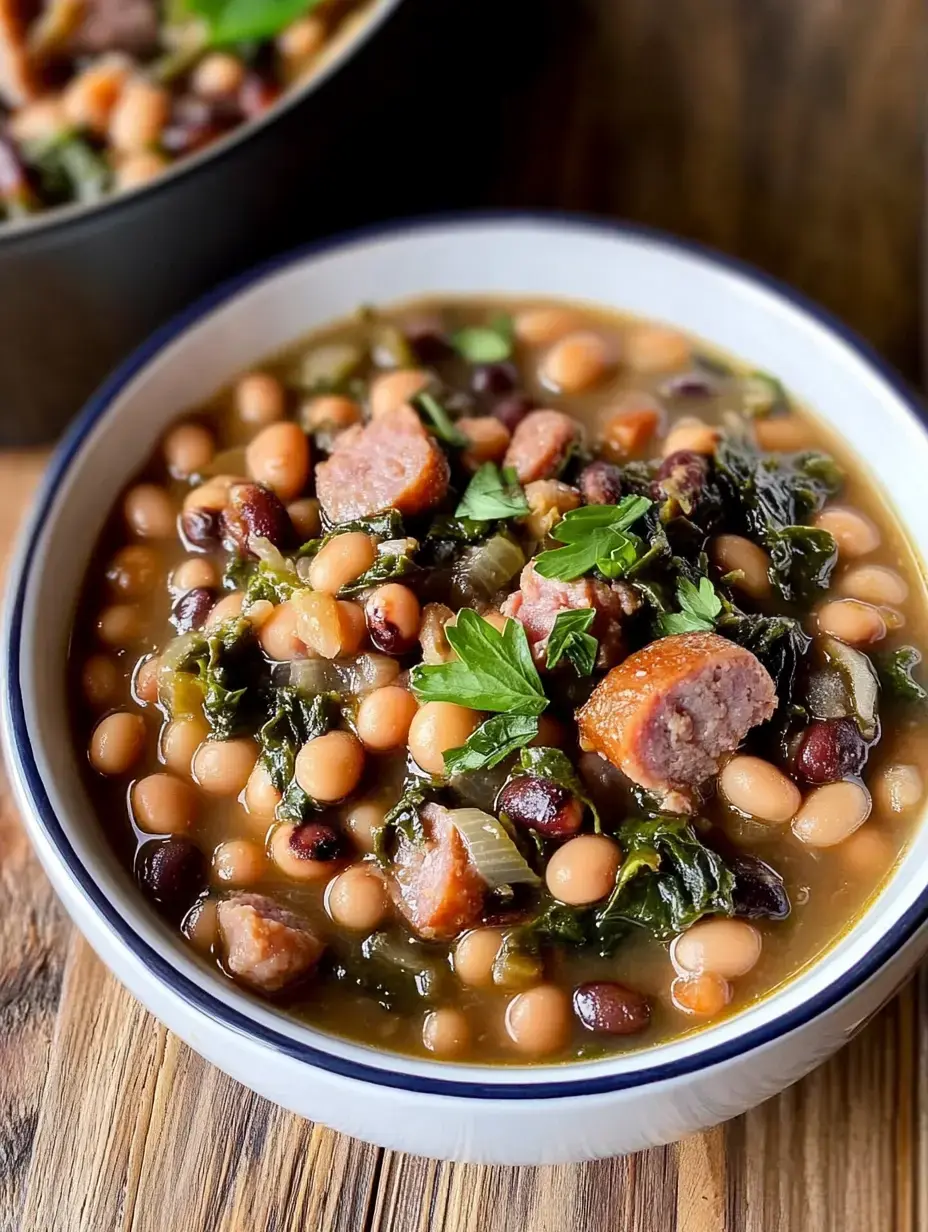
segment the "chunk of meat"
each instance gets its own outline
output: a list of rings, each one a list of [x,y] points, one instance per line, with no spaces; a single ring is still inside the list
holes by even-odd
[[[31,6],[21,0],[0,0],[0,99],[13,106],[20,106],[37,96],[39,87],[29,53],[27,37]]]
[[[522,484],[556,476],[568,458],[571,448],[579,439],[581,430],[579,424],[569,416],[559,411],[542,409],[529,412],[516,428],[504,458],[504,465],[515,469],[519,480]]]
[[[621,582],[609,584],[589,578],[568,582],[545,578],[536,572],[533,561],[523,568],[520,578],[520,588],[508,597],[502,605],[502,614],[519,621],[525,629],[534,658],[541,664],[546,658],[548,638],[559,612],[574,609],[594,608],[595,616],[589,631],[599,640],[598,665],[605,668],[616,662],[622,655],[622,620],[639,609],[640,601],[632,588]]]
[[[749,651],[712,632],[678,634],[660,639],[628,657],[602,680],[577,716],[583,746],[601,753],[632,780],[647,789],[665,793],[698,785],[718,770],[720,757],[738,747],[750,728],[772,717],[777,701],[774,682],[760,661]]]
[[[479,920],[487,885],[469,860],[467,849],[447,810],[437,804],[428,804],[420,813],[428,837],[423,845],[403,840],[395,858],[394,874],[397,904],[415,931],[426,939],[451,939]]]
[[[240,980],[263,992],[275,992],[309,974],[319,961],[324,949],[324,943],[312,933],[307,921],[262,894],[238,893],[221,902],[218,908],[218,925],[228,968]]]
[[[66,51],[72,55],[95,55],[112,51],[120,51],[135,56],[145,56],[157,50],[160,36],[158,7],[157,0],[84,0],[75,7],[73,0],[53,0],[52,7],[78,9],[66,42]]]
[[[344,522],[393,508],[410,515],[425,511],[437,504],[446,495],[449,479],[449,467],[443,452],[411,409],[401,408],[361,427],[349,428],[337,437],[331,456],[316,468],[317,494],[327,515],[334,522]]]

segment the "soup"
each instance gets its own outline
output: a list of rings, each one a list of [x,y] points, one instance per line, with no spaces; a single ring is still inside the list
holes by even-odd
[[[180,0],[162,7],[156,0],[49,0],[44,6],[20,6],[0,20],[0,221],[21,218],[59,204],[96,201],[108,192],[135,188],[157,176],[174,161],[198,151],[241,124],[262,114],[285,90],[315,68],[330,43],[362,7],[358,0],[325,0],[315,3],[217,5],[199,0]]]
[[[918,631],[925,627],[925,586],[902,534],[859,466],[777,382],[667,327],[569,304],[459,301],[364,311],[292,348],[177,420],[145,473],[132,478],[99,543],[73,630],[74,731],[100,821],[151,902],[222,975],[318,1027],[382,1048],[466,1061],[508,1063],[585,1058],[666,1041],[751,1005],[831,947],[882,884],[919,816],[928,748]]]

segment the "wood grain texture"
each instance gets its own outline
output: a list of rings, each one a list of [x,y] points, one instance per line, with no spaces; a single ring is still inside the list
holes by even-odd
[[[64,921],[19,827],[6,785],[0,782],[0,1232],[563,1232],[928,1232],[928,973],[923,972],[848,1048],[806,1080],[743,1118],[669,1148],[575,1167],[520,1169],[452,1165],[376,1150],[281,1112],[215,1071],[151,1019],[110,977]],[[332,202],[331,226],[442,206],[497,204],[581,209],[662,226],[754,261],[838,311],[911,374],[918,370],[920,221],[923,213],[924,100],[928,18],[920,0],[511,0],[436,0],[411,73],[379,120],[382,130],[415,138],[374,143],[368,157],[344,159],[345,204]],[[42,461],[35,455],[0,455],[0,551],[6,544]],[[423,151],[431,144],[443,153],[423,172]],[[465,156],[454,153],[453,134],[467,134]]]

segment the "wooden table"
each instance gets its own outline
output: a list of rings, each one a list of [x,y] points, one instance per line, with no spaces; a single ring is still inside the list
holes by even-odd
[[[64,918],[28,847],[4,785],[0,799],[0,1232],[387,1232],[914,1232],[928,1226],[928,976],[923,973],[838,1057],[796,1087],[739,1120],[673,1147],[585,1166],[520,1169],[439,1164],[371,1148],[283,1113],[219,1074],[151,1019],[108,975]],[[431,122],[468,137],[463,155],[450,150],[428,175],[411,175],[421,142],[369,151],[389,190],[377,213],[396,213],[442,205],[496,204],[577,208],[654,223],[749,257],[825,302],[864,332],[913,378],[919,369],[921,171],[926,23],[922,0],[514,0],[468,0],[470,20],[454,29],[458,57],[434,56],[397,100],[385,127],[422,136]],[[41,456],[0,456],[0,544],[6,544],[43,461]],[[340,215],[340,224],[372,216],[373,206]],[[392,162],[412,150],[409,174],[398,175]],[[468,89],[453,88],[455,67]]]

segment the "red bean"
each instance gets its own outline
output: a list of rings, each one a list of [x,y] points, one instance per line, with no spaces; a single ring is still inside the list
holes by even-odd
[[[802,736],[796,755],[797,772],[808,782],[818,784],[832,782],[861,773],[867,759],[868,747],[853,720],[845,718],[812,721]]]
[[[576,1016],[587,1030],[614,1035],[631,1035],[645,1030],[650,1024],[651,1013],[649,1001],[643,994],[617,983],[608,981],[594,981],[579,986],[573,993],[573,1007]]]
[[[203,587],[197,587],[183,593],[174,604],[171,613],[171,620],[179,633],[186,633],[202,626],[216,601],[216,592],[211,589]]]
[[[210,549],[218,546],[220,538],[220,516],[218,511],[204,508],[192,508],[183,513],[181,520],[181,530],[183,537],[189,546]]]
[[[608,505],[617,504],[621,496],[622,487],[621,472],[618,466],[600,459],[585,467],[579,477],[579,487],[585,503]]]
[[[708,472],[708,465],[705,457],[691,450],[682,449],[669,454],[663,461],[656,474],[652,487],[652,494],[655,500],[671,500],[685,512],[691,512],[704,488]]]
[[[295,827],[290,837],[289,846],[294,855],[299,858],[321,862],[335,861],[345,855],[345,843],[342,835],[331,827],[322,823],[307,822]]]
[[[474,392],[478,394],[501,395],[510,393],[516,389],[519,383],[519,374],[517,368],[511,362],[498,362],[479,365],[473,371],[471,378],[471,386]]]
[[[577,833],[581,827],[583,818],[583,805],[567,789],[549,779],[533,775],[520,775],[509,781],[503,789],[498,800],[498,806],[514,824],[533,829],[548,838],[565,838]]]
[[[532,399],[520,392],[501,399],[494,405],[491,412],[511,433],[537,405]]]
[[[292,537],[292,526],[286,509],[278,496],[269,489],[258,484],[242,483],[231,488],[229,495],[229,504],[223,511],[221,520],[224,536],[233,548],[245,553],[253,553],[252,540],[257,537],[268,539],[276,548],[284,547]]]
[[[735,877],[733,892],[735,915],[741,918],[752,919],[762,918],[783,919],[790,915],[791,905],[783,880],[775,870],[755,856],[741,855],[732,860],[731,867]]]
[[[173,837],[167,839],[145,843],[139,851],[136,864],[136,875],[140,885],[166,917],[176,921],[183,916],[206,885],[207,867],[204,855],[190,839]]]

